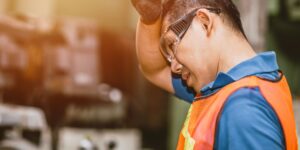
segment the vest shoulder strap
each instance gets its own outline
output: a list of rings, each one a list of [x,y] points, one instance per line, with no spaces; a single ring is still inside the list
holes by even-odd
[[[279,119],[283,129],[286,145],[286,150],[297,150],[297,139],[294,115],[292,107],[292,100],[289,88],[286,81],[285,77],[282,76],[282,79],[276,82],[273,82],[261,79],[255,76],[250,76],[228,85],[215,94],[207,98],[197,101],[193,103],[188,125],[188,131],[196,142],[194,149],[212,149],[214,142],[215,131],[217,122],[224,104],[230,95],[239,89],[245,87],[258,87],[264,97],[270,105],[273,108]],[[181,142],[185,141],[181,135]],[[179,142],[179,146],[180,145],[184,144]]]
[[[294,118],[293,105],[291,93],[286,79],[281,73],[281,79],[277,81],[271,81],[259,78],[255,76],[251,76],[243,79],[228,86],[229,87],[225,89],[225,91],[220,93],[220,97],[224,97],[228,98],[233,92],[243,87],[258,87],[260,91],[263,96],[273,109],[275,112],[280,122],[283,129],[285,140],[286,145],[285,145],[287,150],[297,150],[298,148],[298,144],[295,119]]]

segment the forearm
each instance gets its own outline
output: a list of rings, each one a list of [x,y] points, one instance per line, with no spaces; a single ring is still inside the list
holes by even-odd
[[[136,47],[138,60],[140,64],[140,66],[143,72],[148,74],[152,74],[160,71],[169,66],[163,57],[159,49],[160,49],[159,43],[160,37],[160,28],[161,24],[160,19],[151,25],[147,25],[143,23],[140,20],[138,23],[136,35]]]
[[[161,22],[159,18],[154,24],[148,25],[145,24],[140,21],[138,23],[136,37],[136,45],[137,55],[140,66],[140,68],[146,78],[153,83],[158,86],[168,91],[173,93],[173,88],[171,82],[171,71],[167,62],[162,55],[160,51],[160,47],[159,43],[160,39],[160,34]]]

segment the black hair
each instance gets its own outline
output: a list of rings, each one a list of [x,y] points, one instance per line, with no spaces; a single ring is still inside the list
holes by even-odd
[[[222,12],[222,13],[228,21],[232,27],[232,28],[241,33],[247,40],[242,24],[240,16],[240,13],[236,6],[232,1],[233,0],[166,0],[163,2],[162,11],[162,17],[164,20],[167,15],[171,17],[168,18],[170,22],[174,22],[175,21],[185,14],[188,10],[201,6],[206,6],[216,8],[220,8]]]

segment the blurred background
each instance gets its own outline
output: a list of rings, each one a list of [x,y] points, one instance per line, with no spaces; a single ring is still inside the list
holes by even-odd
[[[0,0],[0,149],[28,150],[156,150],[175,149],[179,132],[182,126],[189,104],[177,99],[146,81],[139,71],[135,53],[135,29],[138,17],[129,0],[90,0],[86,1],[78,0]],[[294,99],[294,106],[298,127],[300,126],[300,91],[300,0],[234,0],[241,12],[245,30],[250,41],[258,52],[270,50],[276,51],[279,63],[289,82]]]

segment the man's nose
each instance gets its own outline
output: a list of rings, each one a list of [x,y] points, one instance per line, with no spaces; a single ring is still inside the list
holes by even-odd
[[[183,66],[179,63],[178,62],[176,59],[173,59],[171,62],[171,71],[176,74],[181,74],[182,70],[182,68]]]

